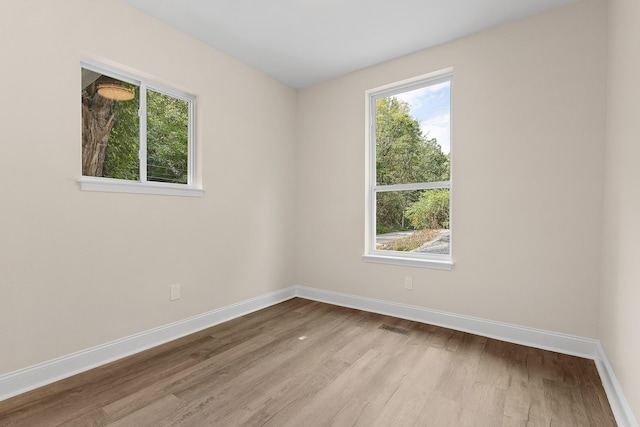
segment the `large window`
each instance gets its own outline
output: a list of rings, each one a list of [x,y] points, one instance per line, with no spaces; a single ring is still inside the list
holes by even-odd
[[[450,99],[452,77],[451,70],[402,82],[367,92],[368,147],[367,152],[367,220],[365,260],[371,261],[446,269],[451,269],[451,166]]]
[[[194,112],[194,97],[148,82],[126,74],[89,64],[83,63],[81,67],[82,75],[81,95],[82,101],[82,171],[81,188],[91,190],[198,196],[202,192],[195,187]]]

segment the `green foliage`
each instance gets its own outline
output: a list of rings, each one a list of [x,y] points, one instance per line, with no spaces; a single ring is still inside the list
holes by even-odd
[[[384,234],[393,232],[398,231],[397,229],[389,226],[378,221],[376,223],[376,234]]]
[[[147,177],[148,181],[179,183],[187,184],[188,176],[188,102],[153,91],[147,90]],[[139,180],[139,147],[140,129],[138,113],[139,105],[139,87],[126,84],[136,91],[134,100],[116,102],[114,106],[115,123],[109,136],[103,172],[104,177],[132,180]]]
[[[188,102],[160,93],[149,90],[147,94],[147,180],[154,181],[186,184],[188,176]]]
[[[376,179],[378,185],[441,181],[449,179],[449,157],[443,153],[435,138],[429,139],[423,134],[418,121],[411,116],[408,104],[393,97],[377,99],[376,104]]]
[[[385,185],[409,183],[447,181],[450,175],[449,156],[443,153],[435,138],[428,138],[423,134],[418,121],[411,116],[408,104],[394,97],[389,97],[376,100],[376,185]],[[378,192],[376,203],[377,225],[385,229],[398,230],[407,229],[409,225],[405,213],[408,207],[417,202],[420,196],[421,191]]]
[[[122,82],[122,84],[135,91],[135,96],[133,100],[116,102],[114,104],[113,111],[115,115],[115,122],[109,136],[103,168],[103,177],[131,180],[139,180],[139,160],[138,156],[139,146],[139,132],[140,128],[138,115],[139,103],[139,87]]]
[[[418,201],[414,203],[406,209],[406,216],[414,227],[420,229],[449,229],[449,208],[450,204],[449,191],[445,189],[437,189],[435,190],[427,190],[423,192]]]

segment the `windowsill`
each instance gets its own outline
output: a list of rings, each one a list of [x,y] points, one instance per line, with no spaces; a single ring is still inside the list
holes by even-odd
[[[116,179],[104,178],[99,178],[83,176],[79,181],[80,189],[84,191],[112,192],[141,194],[162,195],[192,197],[202,197],[204,194],[204,190],[180,184],[152,183],[148,182],[144,183],[137,181],[128,181]]]
[[[366,262],[388,264],[415,267],[445,270],[451,270],[454,262],[450,259],[428,259],[422,258],[406,257],[395,255],[366,254],[361,258]]]

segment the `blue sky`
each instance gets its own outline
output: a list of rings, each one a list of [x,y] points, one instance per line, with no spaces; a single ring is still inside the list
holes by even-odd
[[[436,138],[444,153],[450,153],[450,81],[438,84],[395,95],[399,99],[404,101],[409,104],[411,114],[419,123],[424,134],[431,138]]]

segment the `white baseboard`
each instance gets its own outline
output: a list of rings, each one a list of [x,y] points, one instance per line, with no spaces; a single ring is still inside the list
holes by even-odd
[[[159,345],[252,312],[262,309],[297,296],[303,298],[440,326],[514,343],[592,359],[595,361],[616,420],[620,427],[639,427],[621,389],[603,348],[598,340],[579,337],[439,311],[386,301],[301,286],[295,286],[267,294],[154,329],[85,350],[0,376],[0,401]]]
[[[0,401],[108,363],[182,337],[232,319],[270,306],[295,297],[295,288],[292,287],[273,292],[160,327],[55,359],[33,366],[0,376]]]
[[[509,342],[577,356],[595,359],[598,355],[598,340],[579,337],[530,328],[473,317],[460,315],[397,303],[312,288],[297,286],[295,295],[304,298],[391,316],[448,328]]]
[[[621,387],[615,375],[615,373],[609,361],[605,351],[601,344],[599,344],[599,356],[595,361],[606,393],[611,407],[619,427],[640,427],[625,397]]]
[[[509,342],[591,359],[595,361],[614,416],[619,427],[639,427],[636,421],[599,340],[585,338],[483,319],[460,315],[381,300],[312,288],[297,286],[295,290],[298,297],[327,303],[396,317],[444,327]]]

